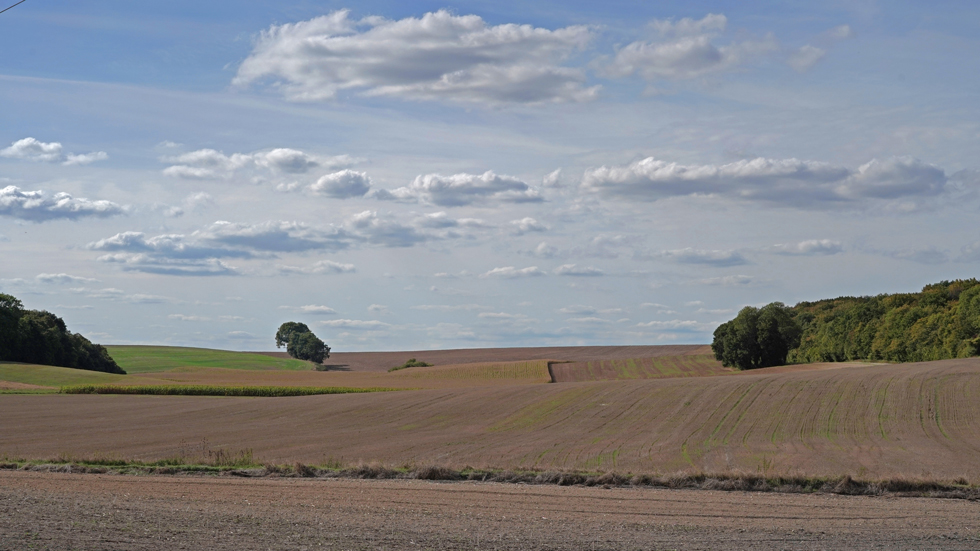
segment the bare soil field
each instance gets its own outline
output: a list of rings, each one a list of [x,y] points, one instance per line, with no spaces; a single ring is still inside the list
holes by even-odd
[[[0,456],[33,458],[106,456],[149,460],[176,456],[181,449],[204,441],[230,452],[251,448],[256,459],[268,462],[321,464],[332,461],[512,468],[577,469],[642,473],[690,471],[832,476],[847,474],[864,479],[903,477],[980,481],[980,358],[911,364],[850,366],[845,368],[781,372],[763,370],[731,376],[549,384],[496,384],[371,394],[273,398],[65,395],[0,395]]]
[[[746,549],[761,550],[848,549],[976,549],[980,544],[980,508],[973,502],[924,498],[886,498],[618,488],[613,489],[483,483],[437,483],[421,481],[384,481],[94,475],[0,471],[0,550],[43,549],[113,550],[168,549],[490,549],[505,550],[532,549]]]
[[[725,367],[711,355],[689,355],[684,355],[602,360],[552,364],[551,371],[555,382],[580,382],[585,381],[647,379],[681,377],[697,377],[723,375],[738,373],[735,369]]]
[[[595,346],[471,349],[383,352],[332,352],[324,364],[333,369],[351,371],[386,371],[412,358],[435,365],[444,365],[541,360],[548,360],[581,362],[662,356],[699,355],[711,354],[710,345],[652,345],[648,346]],[[286,352],[258,352],[258,354],[288,359]]]

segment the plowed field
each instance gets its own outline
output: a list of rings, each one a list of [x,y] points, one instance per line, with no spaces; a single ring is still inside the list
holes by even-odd
[[[605,380],[620,380],[683,377],[697,377],[730,374],[738,371],[724,367],[711,355],[683,355],[589,361],[585,362],[555,363],[551,366],[554,382],[575,382]]]
[[[486,384],[380,394],[319,396],[288,398],[226,398],[146,396],[0,396],[0,456],[43,458],[61,454],[156,459],[176,455],[183,446],[207,439],[211,446],[233,451],[250,448],[261,461],[321,463],[328,460],[438,463],[452,466],[554,468],[657,472],[680,470],[729,471],[822,475],[850,474],[864,478],[919,477],[980,481],[980,358],[922,363],[788,371],[763,370],[731,376],[550,384]],[[422,374],[408,369],[405,376]]]

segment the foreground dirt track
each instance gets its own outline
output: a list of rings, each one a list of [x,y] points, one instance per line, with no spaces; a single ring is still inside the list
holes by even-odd
[[[643,489],[619,489],[409,481],[178,478],[12,472],[0,472],[0,549],[391,549],[758,549],[976,549],[980,544],[980,506],[973,502],[919,498],[880,498]]]
[[[515,468],[616,470],[621,472],[736,471],[815,476],[849,475],[865,479],[904,477],[980,481],[980,358],[913,364],[850,367],[842,369],[652,380],[453,388],[373,394],[274,398],[210,398],[206,397],[18,395],[0,396],[0,418],[5,422],[0,437],[0,454],[30,458],[106,456],[145,459],[174,457],[206,440],[210,447],[232,452],[250,448],[258,461],[321,464],[330,460]]]

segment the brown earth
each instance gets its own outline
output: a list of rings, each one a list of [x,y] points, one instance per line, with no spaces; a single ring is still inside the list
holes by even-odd
[[[542,360],[554,360],[584,362],[608,359],[642,358],[660,356],[701,355],[712,353],[708,345],[653,345],[649,346],[592,346],[470,349],[382,352],[332,352],[324,364],[330,368],[351,371],[386,371],[412,358],[435,365]],[[286,352],[256,352],[268,356],[288,358]]]
[[[64,454],[80,457],[107,456],[140,459],[162,459],[202,442],[232,453],[250,448],[259,461],[321,463],[332,460],[484,467],[610,470],[640,472],[706,471],[829,476],[848,474],[865,479],[901,477],[980,481],[980,358],[910,364],[853,366],[839,369],[782,372],[767,370],[730,376],[552,384],[490,385],[370,394],[271,398],[234,398],[166,396],[0,395],[0,455],[44,459]]]
[[[48,387],[37,385],[7,381],[0,380],[0,390],[40,390],[49,389],[53,387]]]
[[[924,498],[884,498],[647,489],[566,487],[481,483],[438,483],[419,481],[314,480],[304,479],[242,479],[203,477],[143,477],[0,471],[0,550],[43,549],[113,550],[172,549],[493,549],[502,550],[533,549],[724,549],[743,550],[878,549],[977,549],[980,545],[980,508],[973,502]]]
[[[584,362],[556,363],[550,367],[554,382],[581,382],[586,381],[648,379],[682,377],[700,377],[732,374],[739,372],[732,368],[726,368],[712,355],[690,355],[648,357],[590,361]]]

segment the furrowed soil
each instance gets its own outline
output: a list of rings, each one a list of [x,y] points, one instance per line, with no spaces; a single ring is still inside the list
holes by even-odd
[[[794,550],[825,549],[977,549],[980,545],[980,508],[973,502],[924,498],[886,498],[618,488],[613,489],[483,483],[439,483],[419,481],[333,480],[93,475],[0,471],[0,550],[43,549],[114,550],[173,549],[263,550],[268,549],[447,549],[547,550],[670,549]]]
[[[854,364],[833,369],[781,371],[777,368],[726,376],[547,384],[492,383],[485,377],[464,386],[380,393],[280,398],[239,398],[160,396],[45,395],[0,395],[0,456],[44,459],[64,455],[85,458],[103,456],[147,460],[170,458],[201,442],[231,454],[250,449],[256,459],[280,464],[377,461],[393,465],[416,464],[509,468],[565,469],[643,473],[694,472],[738,472],[816,476],[850,475],[861,479],[912,478],[980,482],[980,358],[911,364],[879,365]]]
[[[332,352],[324,364],[329,368],[353,371],[386,371],[412,358],[435,365],[542,360],[581,362],[662,356],[700,355],[711,354],[710,345],[654,345],[650,346],[598,346],[468,349],[423,351],[383,352]],[[285,352],[262,352],[255,353],[280,358],[289,358]]]

